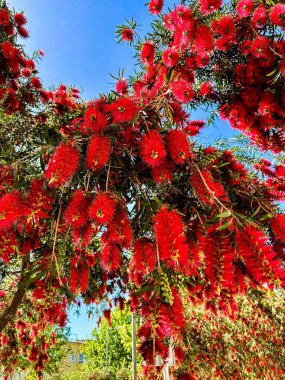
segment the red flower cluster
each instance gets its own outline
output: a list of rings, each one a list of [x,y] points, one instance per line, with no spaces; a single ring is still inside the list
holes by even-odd
[[[92,132],[97,133],[103,132],[106,130],[108,125],[105,113],[104,114],[105,108],[104,100],[99,100],[89,104],[84,116],[84,124],[86,128]]]
[[[121,98],[117,98],[114,102],[109,105],[108,109],[111,113],[112,117],[114,123],[119,123],[128,122],[132,120],[137,114],[139,109],[135,101],[129,97],[119,97]]]
[[[106,137],[95,134],[90,138],[89,143],[87,148],[86,159],[86,167],[89,169],[96,171],[100,170],[105,166],[109,159],[111,152],[111,145],[109,139]]]
[[[186,272],[189,265],[189,248],[187,244],[185,235],[184,230],[185,227],[180,216],[179,217],[178,213],[172,210],[169,211],[165,206],[154,216],[154,228],[158,249],[159,259],[167,262],[170,267],[178,268],[182,272]]]
[[[150,240],[144,239],[139,239],[134,242],[133,253],[129,266],[130,270],[129,277],[130,281],[135,283],[138,286],[144,283],[145,277],[152,272],[155,268],[157,259],[156,254],[156,250],[154,244]]]
[[[96,195],[92,202],[90,206],[89,211],[90,218],[100,225],[104,224],[109,223],[112,218],[114,215],[116,208],[116,202],[113,196],[107,193],[98,193],[100,194]]]
[[[20,196],[19,192],[14,191],[4,195],[0,199],[0,230],[4,230],[9,228],[21,218],[27,214],[28,210]]]
[[[66,182],[72,179],[78,168],[80,159],[80,155],[78,149],[71,143],[61,143],[57,148],[50,158],[48,164],[47,168],[45,172],[45,177],[49,182],[49,187],[57,187],[66,184]]]
[[[141,156],[145,163],[146,163],[152,167],[157,167],[164,163],[164,160],[166,156],[166,153],[163,140],[161,136],[158,131],[153,130],[143,135],[140,146],[140,152]]]
[[[258,284],[269,284],[269,286],[273,287],[281,282],[284,287],[285,275],[285,271],[271,246],[266,244],[267,242],[267,238],[263,233],[263,232],[250,225],[237,232],[236,236],[237,250],[249,273]]]
[[[153,15],[159,14],[162,10],[164,2],[164,0],[150,0],[149,5],[149,9],[150,13],[155,14]]]
[[[198,199],[207,206],[211,206],[215,202],[215,198],[221,199],[223,200],[227,200],[227,196],[225,191],[221,183],[213,179],[211,174],[207,169],[203,169],[199,172],[195,172],[190,175],[189,179],[192,187]]]
[[[167,147],[171,160],[176,164],[184,164],[190,156],[190,148],[188,140],[186,135],[183,131],[177,130],[170,130],[167,136]]]

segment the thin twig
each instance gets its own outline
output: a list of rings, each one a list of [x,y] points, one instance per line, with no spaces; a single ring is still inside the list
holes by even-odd
[[[62,205],[60,203],[60,206],[56,223],[55,230],[54,238],[53,242],[52,257],[52,261],[56,262],[55,263],[58,276],[60,285],[62,286],[63,285],[60,274],[57,258],[55,252],[56,243],[58,231],[59,225],[60,216],[61,216]]]

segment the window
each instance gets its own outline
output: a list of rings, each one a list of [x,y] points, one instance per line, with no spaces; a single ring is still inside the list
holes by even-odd
[[[70,363],[75,363],[75,355],[74,354],[70,354]]]
[[[85,362],[86,360],[86,358],[84,354],[79,354],[78,363],[80,363],[80,364]]]

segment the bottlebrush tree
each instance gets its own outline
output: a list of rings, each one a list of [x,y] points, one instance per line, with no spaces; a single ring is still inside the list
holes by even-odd
[[[184,1],[167,14],[158,16],[153,25],[154,31],[145,42],[136,45],[143,74],[129,80],[119,78],[114,92],[85,103],[79,99],[78,90],[61,86],[53,92],[44,90],[37,77],[34,61],[27,58],[17,39],[18,35],[24,36],[25,15],[13,13],[2,0],[0,11],[1,129],[0,206],[1,310],[0,314],[1,360],[5,373],[11,372],[18,355],[25,355],[33,361],[40,379],[48,356],[44,345],[39,345],[28,318],[35,317],[36,331],[44,331],[46,324],[63,326],[66,321],[66,308],[80,296],[88,304],[105,300],[111,306],[118,303],[123,304],[127,293],[133,310],[141,316],[143,322],[138,332],[141,343],[139,349],[146,363],[146,375],[152,379],[156,354],[166,360],[170,340],[175,344],[184,338],[187,318],[181,297],[193,302],[202,302],[212,313],[221,312],[234,318],[238,308],[238,295],[246,294],[249,289],[275,290],[284,288],[285,273],[284,269],[285,217],[277,206],[285,198],[285,161],[273,164],[264,157],[251,168],[239,161],[231,150],[200,146],[195,139],[205,123],[191,119],[190,110],[206,104],[219,110],[220,115],[245,134],[262,150],[270,150],[274,156],[284,150],[284,3],[245,0],[229,1]],[[121,39],[136,44],[135,22],[118,29]],[[156,15],[162,10],[163,2],[156,0],[149,3],[149,10]],[[187,378],[192,376],[189,366]]]

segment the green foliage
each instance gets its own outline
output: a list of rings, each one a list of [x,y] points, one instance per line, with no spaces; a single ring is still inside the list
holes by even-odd
[[[110,379],[128,379],[131,372],[132,348],[132,339],[131,335],[132,331],[131,320],[131,312],[126,308],[122,311],[117,308],[112,311],[111,318],[111,324],[110,327],[106,319],[104,319],[98,328],[94,328],[92,332],[92,339],[87,341],[81,351],[86,355],[87,359],[85,365],[88,370],[92,374],[95,369],[100,369],[104,371],[104,374],[108,373]],[[100,379],[102,377],[90,377],[90,380]]]

